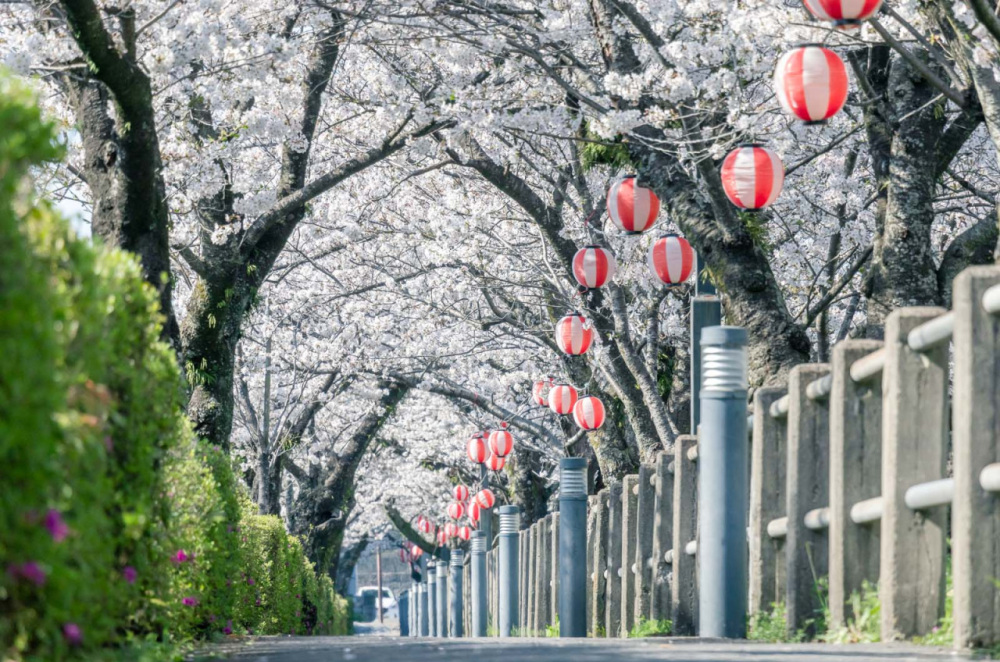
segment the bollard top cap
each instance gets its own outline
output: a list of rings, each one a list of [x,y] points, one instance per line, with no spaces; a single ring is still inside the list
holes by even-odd
[[[586,458],[572,457],[568,458],[564,458],[560,459],[560,469],[585,469],[587,466],[587,462]]]
[[[506,505],[500,507],[498,511],[499,515],[505,515],[518,514],[520,511],[519,507],[515,505]]]
[[[471,538],[477,539],[480,538],[485,538],[485,532],[484,532],[480,530],[476,530],[471,532]]]
[[[717,345],[746,346],[748,339],[748,335],[745,328],[733,326],[711,326],[702,329],[700,343],[702,345]]]

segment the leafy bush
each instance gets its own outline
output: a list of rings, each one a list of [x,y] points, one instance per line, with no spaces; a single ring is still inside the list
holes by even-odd
[[[747,639],[752,640],[776,643],[783,642],[793,642],[801,640],[798,636],[793,637],[788,635],[786,609],[783,601],[772,604],[771,610],[767,612],[758,612],[750,616]]]
[[[669,620],[652,620],[641,615],[628,634],[628,638],[639,638],[670,635],[672,631],[672,622]]]
[[[345,602],[335,596],[329,577],[317,577],[297,541],[286,534],[279,520],[255,515],[223,451],[197,442],[183,413],[183,383],[172,349],[159,340],[162,325],[156,297],[132,256],[78,239],[45,201],[38,200],[26,182],[30,169],[59,156],[52,127],[43,121],[27,89],[0,74],[0,252],[0,463],[4,473],[0,488],[0,648],[4,659],[60,660],[75,657],[99,658],[108,644],[128,642],[138,659],[163,656],[156,642],[172,642],[230,632],[332,633],[346,632]]]
[[[851,606],[852,616],[845,625],[835,629],[830,629],[818,638],[823,641],[830,643],[870,643],[879,642],[881,638],[880,605],[877,585],[865,580],[862,585],[861,592],[853,591],[849,599]],[[828,610],[823,621],[831,623]]]

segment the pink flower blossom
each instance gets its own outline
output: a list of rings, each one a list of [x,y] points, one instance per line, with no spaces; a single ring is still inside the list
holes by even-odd
[[[172,561],[176,564],[180,564],[186,562],[191,558],[183,549],[179,549],[172,557]]]
[[[223,630],[224,634],[228,635],[232,634],[233,630],[232,625],[232,620],[228,620],[226,625]]]
[[[81,627],[74,623],[66,623],[63,627],[63,636],[70,645],[76,646],[82,644],[83,638]]]
[[[49,509],[44,519],[44,525],[56,543],[62,542],[69,534],[69,529],[58,510],[53,509]]]
[[[45,585],[47,578],[47,572],[35,561],[29,561],[19,564],[12,564],[8,566],[7,571],[8,576],[12,579],[22,579],[35,584],[38,588]]]
[[[182,599],[182,603],[186,606],[195,606],[198,604],[198,600],[193,597],[186,597]]]
[[[134,567],[130,566],[126,566],[122,572],[123,576],[127,583],[134,584],[137,578],[137,571]]]

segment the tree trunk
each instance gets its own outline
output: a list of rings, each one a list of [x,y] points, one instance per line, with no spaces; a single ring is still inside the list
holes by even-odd
[[[511,504],[521,507],[522,526],[527,526],[547,515],[547,503],[550,493],[546,486],[546,482],[539,474],[541,467],[541,454],[523,447],[515,447],[514,452],[507,458],[506,471],[509,482]]]

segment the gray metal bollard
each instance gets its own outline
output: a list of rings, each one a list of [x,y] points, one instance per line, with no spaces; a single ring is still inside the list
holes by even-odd
[[[518,610],[518,553],[520,518],[520,507],[507,505],[499,508],[498,592],[499,596],[498,620],[500,637],[510,637],[519,623]]]
[[[409,636],[409,617],[410,593],[407,591],[403,591],[400,595],[398,603],[399,622],[400,632],[400,636],[404,637]]]
[[[448,563],[444,561],[439,561],[436,577],[437,586],[436,591],[436,623],[437,627],[436,636],[443,638],[448,638]]]
[[[427,605],[428,626],[427,636],[435,637],[438,636],[437,621],[437,604],[436,595],[437,591],[436,572],[436,563],[430,562],[427,567],[426,580]]]
[[[745,638],[748,585],[747,518],[748,500],[747,390],[746,330],[738,327],[715,326],[703,329],[700,341],[702,356],[701,416],[698,443],[699,506],[700,524],[697,555],[699,566],[699,636],[707,637]]]
[[[487,637],[487,586],[486,563],[486,540],[485,533],[481,531],[473,531],[470,548],[471,570],[471,637]]]
[[[463,577],[464,551],[460,549],[454,549],[451,553],[450,563],[449,604],[449,631],[447,636],[458,638],[464,636],[463,621]]]
[[[560,462],[560,475],[558,545],[558,610],[560,637],[587,637],[586,607],[587,595],[586,585],[587,581],[587,482],[586,473],[587,461],[583,458],[562,458]]]

